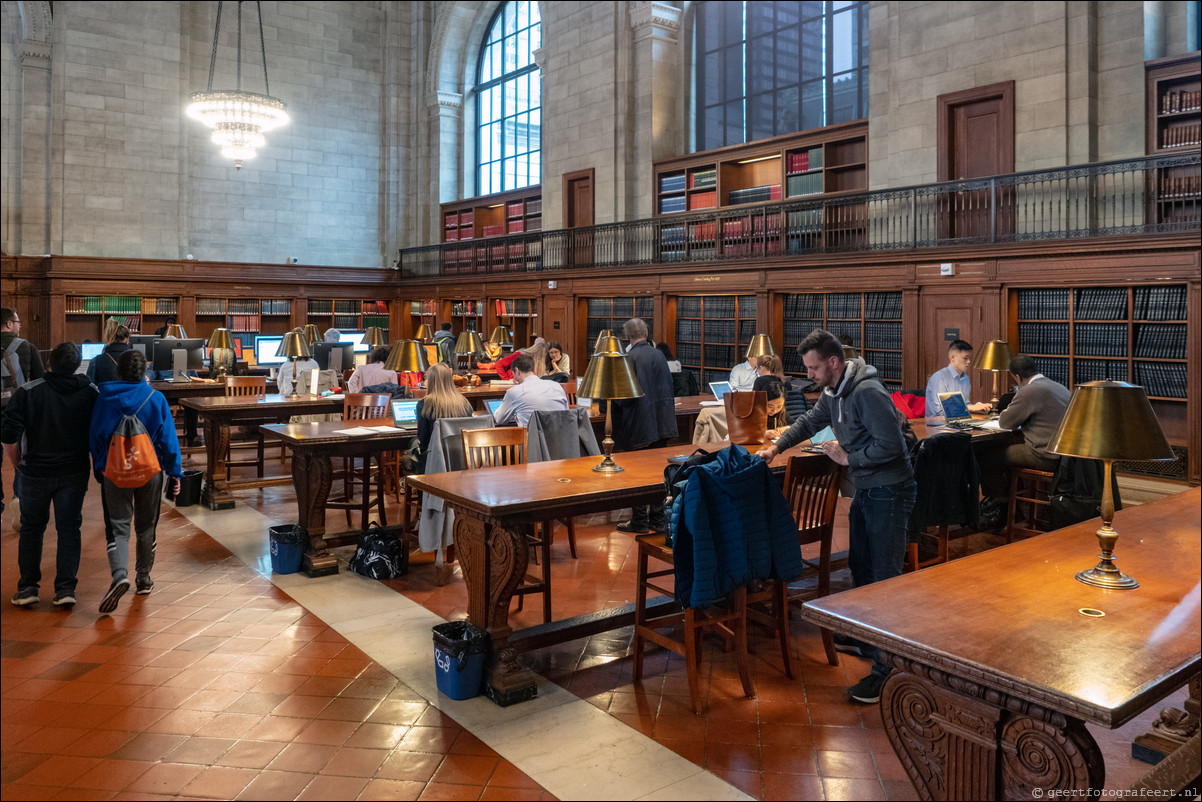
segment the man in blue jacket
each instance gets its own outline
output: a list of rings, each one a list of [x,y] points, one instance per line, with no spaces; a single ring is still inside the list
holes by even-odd
[[[99,608],[101,613],[111,613],[130,585],[128,576],[130,526],[136,530],[136,594],[149,595],[154,584],[150,576],[155,557],[156,532],[163,488],[170,481],[172,497],[178,493],[182,470],[179,444],[166,398],[145,381],[146,359],[140,351],[130,350],[118,359],[118,380],[105,383],[99,389],[99,398],[92,413],[89,439],[95,477],[102,484],[111,526],[106,536],[112,583]],[[121,488],[103,475],[107,460],[111,435],[125,415],[135,415],[143,424],[152,442],[162,470],[140,488]]]
[[[79,348],[69,341],[57,345],[50,354],[48,373],[19,387],[4,411],[0,429],[0,436],[7,459],[17,466],[15,484],[22,514],[18,548],[19,579],[17,592],[11,603],[19,607],[38,603],[43,538],[53,504],[58,539],[57,546],[54,605],[64,609],[74,604],[81,547],[82,508],[87,489],[89,424],[98,393],[84,375],[75,373],[81,362]],[[24,437],[27,449],[19,457],[17,445]]]
[[[821,443],[825,454],[837,463],[848,467],[855,491],[849,515],[849,564],[856,587],[902,574],[908,522],[916,497],[916,485],[898,416],[888,392],[876,378],[877,370],[858,358],[846,361],[842,343],[829,331],[815,330],[798,345],[809,379],[823,389],[817,405],[791,425],[774,443],[758,453],[769,463],[781,452],[798,444],[830,425],[837,439]],[[836,639],[836,648],[874,659],[872,672],[848,690],[852,701],[868,704],[878,702],[882,686],[892,667],[882,662],[875,647],[855,641]]]

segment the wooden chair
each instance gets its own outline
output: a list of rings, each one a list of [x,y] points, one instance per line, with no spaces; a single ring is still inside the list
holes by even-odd
[[[364,458],[361,465],[356,465],[352,458],[343,458],[343,494],[341,498],[327,502],[328,509],[345,509],[348,525],[352,523],[352,510],[360,510],[360,529],[366,528],[371,507],[377,507],[379,514],[379,523],[383,526],[387,525],[384,496],[384,484],[382,462],[377,459],[376,486],[375,498],[371,492],[372,484],[371,458]],[[349,394],[344,394],[343,420],[349,422],[366,422],[389,418],[391,414],[391,396],[384,394]],[[362,484],[362,497],[355,498],[355,484]]]
[[[1033,469],[1013,467],[1011,471],[1010,487],[1007,506],[1006,533],[1006,544],[1012,543],[1016,533],[1025,538],[1051,530],[1050,517],[1051,491],[1055,477],[1055,473]],[[1016,514],[1020,504],[1025,506],[1024,514],[1027,525],[1020,527],[1016,526]]]
[[[469,469],[525,464],[527,460],[527,430],[522,427],[494,427],[496,428],[464,429],[461,434]],[[551,605],[550,548],[553,535],[553,522],[548,521],[543,524],[541,537],[535,524],[529,527],[526,535],[528,544],[541,568],[539,576],[528,574],[515,592],[521,611],[525,596],[536,592],[542,595],[544,624],[551,621]]]
[[[252,459],[233,460],[230,455],[235,447],[250,447],[250,441],[232,441],[227,445],[226,458],[226,480],[230,481],[232,468],[255,466],[258,479],[264,477],[265,439],[258,427],[264,424],[275,423],[275,418],[244,422],[240,425],[254,428],[256,435],[255,446],[257,455]],[[262,398],[266,397],[266,376],[226,376],[225,381],[225,396],[230,397]],[[282,465],[286,454],[285,448],[280,445],[280,460]]]
[[[567,395],[569,405],[574,405],[576,401],[577,389],[577,384],[574,379],[568,382],[567,382],[562,385],[566,395]]]
[[[818,560],[803,558],[805,572],[815,572],[817,582],[813,587],[790,585],[785,590],[787,604],[799,606],[805,601],[829,595],[834,518],[840,485],[845,469],[824,456],[791,456],[786,469],[783,490],[798,525],[798,538],[802,546],[819,544]],[[828,662],[832,665],[839,665],[831,631],[823,628],[820,633]]]
[[[700,671],[701,655],[701,636],[708,630],[714,630],[733,644],[734,657],[745,694],[748,698],[755,698],[755,688],[750,675],[746,636],[748,593],[746,586],[737,588],[721,603],[710,608],[687,607],[649,617],[647,607],[648,590],[672,597],[673,588],[655,582],[660,578],[675,575],[674,551],[666,542],[666,535],[657,533],[637,536],[638,556],[636,575],[635,629],[633,645],[633,678],[636,683],[642,680],[644,641],[650,641],[684,658],[691,705],[696,715],[703,712]],[[667,568],[651,571],[648,566],[651,558],[667,564]],[[659,629],[681,629],[681,639],[674,639]]]

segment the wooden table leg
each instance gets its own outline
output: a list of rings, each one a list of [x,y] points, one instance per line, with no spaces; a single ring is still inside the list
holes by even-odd
[[[232,509],[235,505],[235,501],[227,486],[226,475],[226,456],[230,440],[230,428],[227,422],[219,420],[212,416],[205,415],[204,420],[206,459],[205,479],[201,497],[202,504],[209,509],[216,510]]]
[[[499,705],[505,706],[533,698],[537,692],[534,674],[518,662],[516,652],[508,643],[512,630],[508,623],[510,602],[526,571],[528,560],[528,544],[522,528],[510,529],[499,522],[482,519],[463,509],[447,503],[455,512],[454,543],[469,595],[468,622],[487,630],[493,642],[493,651],[486,669],[486,687],[489,697]]]
[[[302,563],[302,571],[311,576],[337,573],[337,561],[328,551],[325,535],[326,504],[332,483],[332,465],[329,457],[318,455],[306,448],[293,448],[292,477],[297,499],[299,523],[307,538]]]
[[[887,655],[895,670],[882,688],[881,710],[886,732],[921,799],[1016,799],[1051,798],[1051,792],[1072,791],[1081,799],[1104,787],[1103,755],[1081,721],[903,657]]]

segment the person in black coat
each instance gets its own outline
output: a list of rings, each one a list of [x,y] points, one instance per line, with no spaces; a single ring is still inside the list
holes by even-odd
[[[118,380],[117,363],[122,354],[133,348],[128,342],[129,330],[123,325],[118,325],[114,331],[111,340],[100,355],[92,360],[87,369],[87,376],[94,384],[98,385],[106,382]]]
[[[643,392],[643,397],[613,401],[613,436],[618,447],[624,451],[649,449],[662,447],[677,436],[677,427],[672,379],[665,356],[648,341],[648,327],[642,319],[634,318],[623,324],[623,335],[630,343],[626,356]],[[630,521],[617,527],[620,531],[645,535],[651,530],[666,531],[667,523],[662,505],[634,507]]]

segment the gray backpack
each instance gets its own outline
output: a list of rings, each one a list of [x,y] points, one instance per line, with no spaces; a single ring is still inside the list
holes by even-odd
[[[6,349],[0,362],[0,406],[6,406],[18,388],[25,384],[25,378],[22,371],[17,350],[25,341],[15,337]]]

